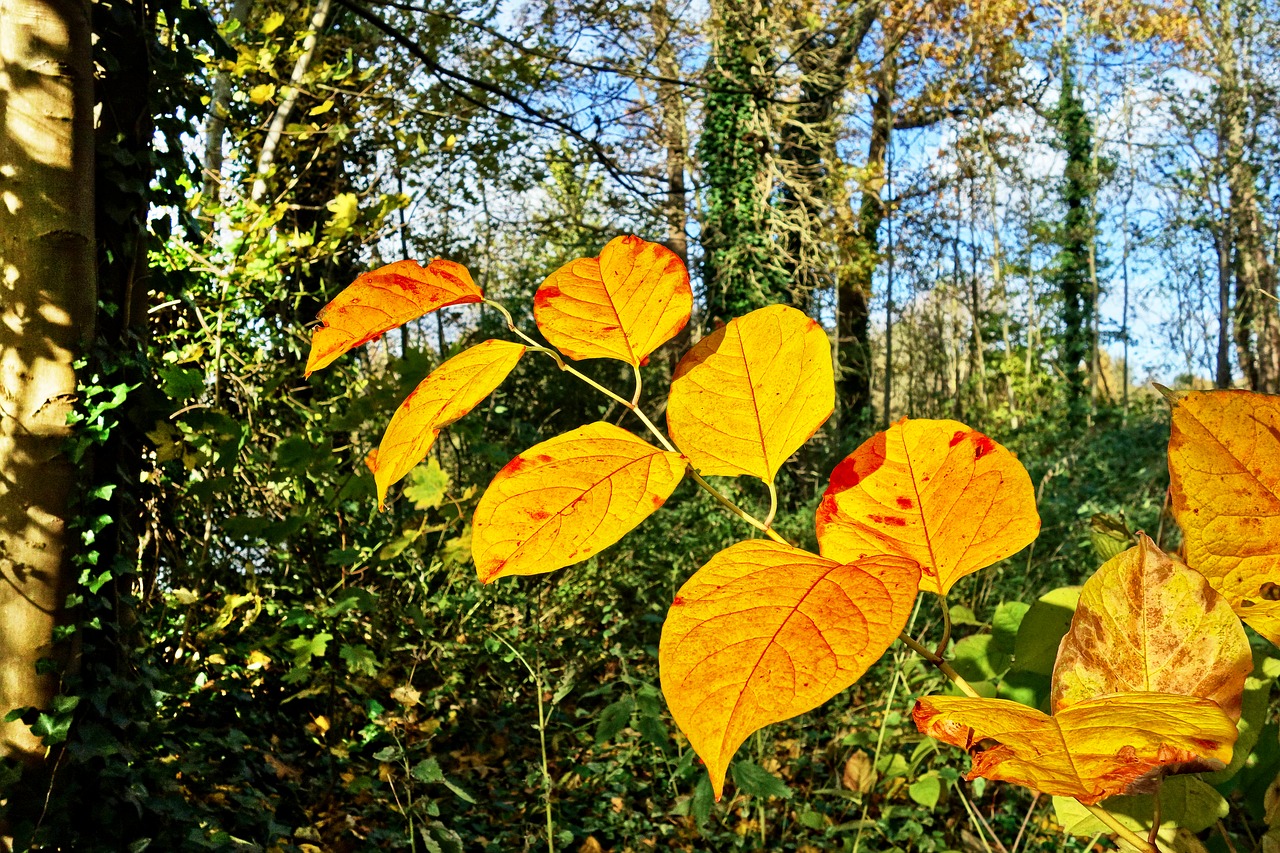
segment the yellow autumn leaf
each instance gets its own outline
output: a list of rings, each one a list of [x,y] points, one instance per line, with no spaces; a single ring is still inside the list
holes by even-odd
[[[259,30],[264,34],[270,34],[280,27],[285,22],[285,17],[280,11],[272,11],[264,20]]]
[[[483,295],[464,266],[437,258],[424,268],[414,260],[402,260],[361,275],[319,312],[320,326],[313,335],[306,375],[324,367],[349,350],[376,338],[387,331],[442,307],[483,301]]]
[[[1246,632],[1227,601],[1197,572],[1170,559],[1147,535],[1138,533],[1138,544],[1108,561],[1085,583],[1069,629],[1060,646],[1053,675],[1052,706],[1056,712],[1100,695],[1127,692],[1150,692],[1193,696],[1214,700],[1233,721],[1239,720],[1245,680],[1254,667]]]
[[[660,642],[659,661],[662,689],[674,718],[707,768],[716,798],[720,798],[728,765],[740,745],[757,729],[811,710],[854,683],[882,654],[903,629],[916,596],[919,568],[912,561],[892,556],[876,556],[847,566],[802,550],[766,540],[742,541],[716,554],[680,588],[667,615]]]
[[[321,115],[327,112],[333,108],[334,103],[331,99],[327,99],[320,104],[312,108],[308,112],[309,116]]]
[[[1075,704],[1050,717],[1039,711],[1008,700],[929,695],[917,701],[912,717],[921,733],[967,750],[974,761],[967,778],[983,777],[1020,784],[1046,794],[1076,798],[1087,805],[1118,794],[1150,792],[1163,775],[1219,769],[1230,761],[1237,734],[1236,727],[1213,700],[1157,693],[1123,693],[1106,695]]]
[[[771,483],[781,465],[818,430],[834,410],[835,393],[830,342],[820,324],[790,306],[776,305],[759,309],[730,322],[692,347],[679,363],[671,383],[666,420],[672,438],[699,473],[730,476],[751,475]]]
[[[551,274],[535,292],[534,314],[539,330],[553,346],[572,359],[615,358],[639,367],[651,352],[678,333],[688,321],[692,305],[692,293],[685,265],[673,251],[635,236],[619,236],[608,243],[597,258],[575,259]]]
[[[1270,641],[1280,646],[1280,397],[1241,391],[1184,392],[1174,400],[1168,453],[1173,514],[1183,531],[1187,565],[1203,574],[1212,586],[1228,600],[1239,617]]]
[[[465,350],[441,364],[411,392],[394,414],[375,453],[371,453],[366,461],[375,476],[380,507],[385,505],[387,490],[427,456],[441,429],[461,418],[496,389],[514,368],[526,349],[523,345],[500,340],[489,340]]]
[[[514,458],[496,475],[478,503],[472,522],[472,553],[480,580],[486,584],[505,576],[543,573],[580,562],[618,541],[664,503],[681,480],[686,464],[680,455],[656,448],[625,430],[605,422],[596,422],[540,443]]]
[[[252,87],[249,91],[248,96],[251,102],[255,104],[262,104],[268,101],[275,95],[276,89],[275,85],[270,83],[263,83]]]
[[[817,535],[822,555],[840,561],[851,561],[873,553],[897,553],[915,560],[922,567],[921,590],[945,594],[958,579],[1014,554],[1034,540],[1041,526],[1029,474],[1014,455],[995,441],[955,420],[903,419],[861,445],[835,468],[816,514]]]

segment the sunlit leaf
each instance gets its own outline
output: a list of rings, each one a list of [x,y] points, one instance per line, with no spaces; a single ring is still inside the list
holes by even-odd
[[[313,335],[306,375],[324,367],[349,350],[376,338],[387,331],[442,307],[483,301],[483,295],[464,266],[450,261],[435,258],[425,269],[414,260],[402,260],[361,275],[318,313],[321,324]]]
[[[1028,474],[1018,458],[994,440],[954,420],[903,419],[865,442],[835,468],[816,515],[818,541],[822,554],[838,561],[852,561],[873,553],[897,553],[917,561],[922,568],[921,590],[945,594],[957,580],[1016,553],[1035,539],[1040,527],[1034,491]]]
[[[1280,397],[1240,391],[1211,391],[1182,393],[1174,402],[1168,454],[1173,513],[1183,531],[1187,565],[1203,574],[1243,620],[1274,643],[1280,646]]]
[[[1117,794],[1149,792],[1158,778],[1171,773],[1190,773],[1222,768],[1230,759],[1237,729],[1216,703],[1206,699],[1158,693],[1121,693],[1099,697],[1076,704],[1051,717],[1013,701],[930,695],[917,701],[913,715],[920,732],[969,751],[974,761],[968,778],[982,777],[1024,785],[1043,793],[1077,798],[1088,805]]]
[[[688,321],[692,305],[692,293],[685,265],[673,251],[635,236],[620,236],[608,242],[598,258],[575,259],[551,274],[535,292],[534,319],[545,338],[560,351],[573,359],[614,358],[639,366],[652,351],[678,333]]]
[[[893,556],[875,556],[847,566],[808,552],[765,540],[742,541],[718,553],[680,588],[664,623],[659,652],[661,683],[673,717],[707,767],[717,798],[721,795],[727,766],[743,741],[757,729],[811,710],[854,683],[883,653],[904,626],[916,594],[919,570],[912,561]]]
[[[542,573],[580,562],[619,540],[665,502],[683,476],[686,465],[680,454],[660,450],[621,428],[605,422],[596,422],[540,443],[514,458],[496,475],[477,505],[472,526],[472,552],[480,581],[487,583],[504,576]]]
[[[733,320],[702,340],[681,359],[671,384],[667,414],[670,435],[700,473],[727,476],[751,475],[770,482],[783,463],[818,430],[834,409],[834,384],[830,343],[822,326],[794,308],[774,304]]]
[[[1053,676],[1052,704],[1055,712],[1106,693],[1149,692],[1195,696],[1214,700],[1233,721],[1239,719],[1244,683],[1253,666],[1247,635],[1227,601],[1213,590],[1202,575],[1170,559],[1146,534],[1138,533],[1138,544],[1105,563],[1085,584],[1069,630],[1061,643]]]
[[[523,345],[495,339],[471,347],[441,364],[411,392],[394,414],[375,453],[370,453],[367,463],[375,475],[380,506],[384,505],[388,488],[402,478],[427,455],[441,429],[464,416],[496,389],[514,368],[526,349]]]

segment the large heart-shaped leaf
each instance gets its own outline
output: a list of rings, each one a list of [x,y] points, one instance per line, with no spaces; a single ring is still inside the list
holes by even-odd
[[[424,269],[416,260],[402,260],[361,275],[318,313],[321,324],[314,333],[305,375],[324,367],[349,350],[376,338],[387,331],[442,307],[483,301],[483,294],[463,265],[437,258]]]
[[[1102,696],[1072,705],[1051,717],[1013,701],[932,695],[918,700],[912,715],[920,732],[969,751],[974,761],[968,778],[982,777],[1012,782],[1049,794],[1076,798],[1087,805],[1118,794],[1148,792],[1163,775],[1219,769],[1230,761],[1237,728],[1213,700],[1160,693],[1124,693]]]
[[[1202,575],[1170,559],[1147,535],[1138,533],[1138,544],[1105,563],[1085,584],[1069,630],[1060,646],[1053,675],[1052,701],[1055,712],[1103,694],[1130,692],[1154,692],[1202,697],[1215,701],[1233,721],[1239,719],[1245,681],[1254,666],[1245,630],[1226,600],[1214,591]]]
[[[659,652],[661,684],[675,720],[707,767],[717,799],[721,795],[727,766],[742,742],[755,730],[815,708],[856,681],[877,660],[903,628],[916,595],[919,571],[914,561],[892,556],[875,556],[847,566],[793,547],[765,540],[740,542],[718,553],[680,588],[664,623]]]
[[[620,236],[607,243],[599,257],[573,260],[550,275],[535,293],[534,318],[541,332],[551,344],[572,359],[615,358],[639,367],[651,352],[678,333],[688,321],[693,301],[686,266],[673,251],[635,236]]]
[[[480,581],[487,583],[504,576],[544,573],[587,559],[620,539],[664,503],[681,480],[687,465],[680,455],[659,449],[621,428],[605,422],[596,422],[540,443],[514,458],[496,475],[477,505],[472,524],[472,552]]]
[[[1173,513],[1183,531],[1187,565],[1203,574],[1243,620],[1274,643],[1280,646],[1280,397],[1240,391],[1184,392],[1174,399],[1168,454]]]
[[[820,324],[793,308],[776,304],[737,318],[699,342],[680,360],[670,387],[667,421],[671,437],[701,473],[728,476],[751,475],[771,483],[779,467],[816,432],[834,410],[834,384],[830,342]]]
[[[1012,453],[988,437],[954,420],[903,419],[865,442],[835,468],[816,514],[817,534],[822,554],[838,561],[852,561],[873,553],[897,553],[917,561],[922,568],[921,589],[944,595],[958,579],[1014,554],[1034,540],[1040,526],[1033,487],[1026,470]]]
[[[378,449],[370,454],[366,462],[375,475],[380,506],[384,504],[388,488],[403,477],[428,454],[441,428],[458,420],[488,396],[512,371],[526,349],[523,345],[495,339],[471,347],[441,364],[410,393],[392,417]]]

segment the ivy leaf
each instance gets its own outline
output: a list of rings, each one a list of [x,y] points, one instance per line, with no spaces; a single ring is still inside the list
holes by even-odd
[[[460,419],[492,393],[512,371],[526,350],[524,345],[493,339],[471,347],[442,363],[411,392],[394,414],[376,451],[370,453],[366,461],[375,476],[380,507],[384,506],[388,488],[401,479],[429,453],[442,428]]]
[[[953,420],[903,419],[864,443],[835,468],[816,514],[817,534],[822,554],[838,561],[852,561],[869,554],[895,553],[917,561],[922,568],[921,590],[945,595],[957,580],[1016,553],[1035,539],[1040,527],[1034,491],[1027,471],[1011,452],[981,433]]]
[[[771,483],[782,464],[817,431],[834,410],[835,395],[830,342],[820,324],[789,306],[773,305],[735,319],[703,339],[682,357],[671,383],[666,417],[671,437],[701,474],[732,476],[750,475]]]
[[[717,799],[721,796],[726,770],[738,748],[755,730],[811,710],[854,683],[879,658],[903,628],[916,595],[919,570],[915,563],[896,556],[877,556],[848,566],[792,547],[765,540],[740,542],[718,553],[680,588],[664,624],[658,653],[662,688],[674,719],[706,765]]]
[[[650,353],[679,332],[688,321],[692,307],[692,295],[687,268],[675,253],[659,244],[647,242],[636,236],[621,236],[609,241],[598,257],[574,260],[550,275],[534,294],[534,317],[540,331],[552,345],[572,359],[614,358],[640,367]]]
[[[1053,675],[1052,701],[1055,712],[1103,694],[1131,692],[1171,693],[1206,698],[1215,701],[1232,720],[1239,720],[1245,680],[1254,667],[1246,633],[1226,600],[1215,592],[1202,575],[1171,560],[1147,535],[1138,533],[1138,545],[1107,561],[1085,584],[1069,630],[1060,646]]]
[[[1187,565],[1206,576],[1211,586],[1226,598],[1240,618],[1273,643],[1280,645],[1280,397],[1241,391],[1186,392],[1174,398],[1168,454],[1172,511],[1183,531]]]
[[[1202,698],[1155,693],[1125,693],[1102,696],[1075,704],[1051,717],[1011,701],[932,695],[918,700],[912,716],[920,732],[969,751],[974,761],[968,779],[978,777],[1013,782],[1047,794],[1077,798],[1087,805],[1118,794],[1141,793],[1163,775],[1221,769],[1231,758],[1236,728],[1215,702]]]
[[[509,575],[545,573],[581,561],[618,541],[664,503],[684,476],[685,463],[681,455],[658,449],[625,430],[605,422],[596,422],[540,443],[514,458],[496,475],[477,505],[472,524],[472,553],[479,577],[484,584]]]
[[[483,295],[463,265],[436,258],[425,269],[414,260],[403,260],[361,275],[318,313],[322,325],[315,331],[305,373],[309,376],[351,349],[375,339],[391,329],[443,307],[483,301]]]

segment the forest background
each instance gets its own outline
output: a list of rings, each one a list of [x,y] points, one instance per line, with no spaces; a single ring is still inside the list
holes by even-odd
[[[965,759],[918,736],[907,714],[915,697],[941,689],[940,676],[895,650],[850,692],[744,746],[725,799],[717,805],[657,691],[656,646],[663,615],[681,581],[743,531],[707,497],[682,484],[656,524],[568,572],[481,586],[469,561],[469,514],[492,475],[521,448],[591,420],[630,417],[563,382],[551,361],[528,358],[486,405],[450,428],[382,513],[364,459],[403,396],[450,353],[507,330],[491,309],[453,308],[399,329],[305,381],[302,368],[317,310],[364,270],[405,257],[455,259],[530,331],[530,295],[547,274],[624,233],[662,242],[687,262],[696,292],[694,321],[651,367],[669,373],[680,352],[717,324],[765,304],[790,303],[824,323],[837,365],[838,412],[783,471],[778,528],[812,548],[812,515],[833,463],[898,417],[956,417],[1015,449],[1033,477],[1044,529],[1034,546],[955,588],[956,668],[993,684],[1021,604],[1088,576],[1120,524],[1178,544],[1166,507],[1168,411],[1149,383],[1280,392],[1280,66],[1280,6],[1270,0],[704,2],[574,2],[0,0],[0,222],[5,400],[57,403],[4,411],[0,481],[0,701],[8,711],[0,753],[4,833],[17,850],[543,850],[547,801],[559,850],[1085,850],[1106,842],[1063,836],[1048,801],[1007,785],[959,782]],[[1216,851],[1247,849],[1266,831],[1266,787],[1280,768],[1274,684],[1266,683],[1256,759],[1226,791],[1233,811],[1196,843]],[[606,386],[629,387],[625,371],[591,361],[582,368]],[[727,482],[735,501],[767,506],[763,487]],[[939,617],[922,611],[913,630],[926,633]]]

